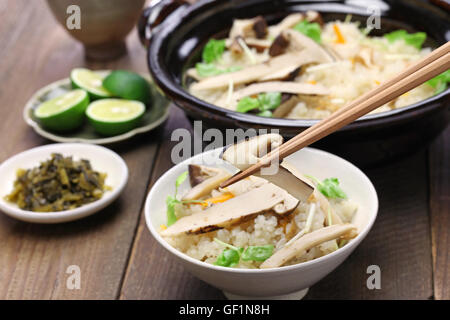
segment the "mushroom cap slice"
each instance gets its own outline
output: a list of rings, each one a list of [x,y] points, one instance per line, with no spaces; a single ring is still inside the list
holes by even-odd
[[[241,170],[244,170],[257,162],[263,156],[283,143],[283,137],[277,134],[266,134],[264,135],[256,136],[248,140],[242,141],[227,148],[222,154],[222,158]],[[297,171],[292,169],[290,165],[284,166],[283,163],[278,166],[277,174],[272,174],[270,175],[259,173],[255,175],[263,178],[277,185],[285,190],[300,201],[307,201],[315,189],[307,182],[303,178]]]
[[[286,215],[292,213],[300,202],[284,190],[271,183],[266,183],[259,187],[223,202],[212,206],[200,212],[182,218],[178,220],[172,225],[161,232],[161,236],[176,236],[183,233],[190,234],[195,234],[204,233],[230,226],[247,220],[261,213],[273,213],[281,215]]]
[[[290,244],[285,246],[276,252],[261,264],[260,268],[264,269],[269,268],[274,268],[282,266],[293,258],[303,255],[308,250],[324,242],[340,238],[350,239],[355,237],[357,228],[351,224],[340,224],[326,227],[316,230],[306,234]]]
[[[183,196],[182,200],[195,200],[200,198],[208,194],[213,190],[219,187],[221,183],[231,177],[231,174],[227,171],[223,169],[215,168],[211,168],[203,166],[195,165],[189,165],[188,169],[190,181],[192,188]]]
[[[275,73],[282,69],[291,68],[292,70],[302,65],[308,64],[317,61],[317,58],[309,52],[305,50],[298,52],[293,52],[280,55],[262,63],[246,67],[238,71],[223,74],[211,77],[209,77],[191,85],[190,90],[205,90],[225,88],[229,86],[230,80],[235,85],[243,84],[258,81],[267,75]]]

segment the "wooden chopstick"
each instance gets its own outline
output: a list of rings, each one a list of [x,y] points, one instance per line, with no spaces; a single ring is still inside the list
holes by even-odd
[[[260,159],[257,163],[245,170],[240,172],[221,184],[221,187],[225,187],[251,175],[258,171],[263,167],[268,165],[273,161],[280,161],[285,157],[318,140],[336,131],[346,125],[421,84],[445,71],[450,68],[450,42],[448,42],[432,52],[428,55],[411,66],[397,76],[365,94],[323,120],[299,134],[290,140]]]

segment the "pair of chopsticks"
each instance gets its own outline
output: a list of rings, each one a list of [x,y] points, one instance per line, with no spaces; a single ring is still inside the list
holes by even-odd
[[[278,161],[336,131],[355,120],[416,87],[450,68],[450,42],[447,43],[434,50],[428,55],[415,63],[402,72],[397,76],[366,93],[321,121],[300,133],[274,150],[264,156],[255,164],[243,171],[236,174],[226,181],[221,184],[221,187],[226,187],[257,172],[263,167],[270,165],[272,161]]]

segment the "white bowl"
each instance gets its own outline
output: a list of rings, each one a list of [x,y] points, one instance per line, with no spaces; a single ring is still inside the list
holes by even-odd
[[[34,148],[18,154],[3,162],[0,166],[0,176],[2,179],[0,186],[0,210],[10,216],[23,221],[38,223],[57,223],[70,221],[82,218],[92,214],[104,208],[117,198],[123,190],[128,180],[128,169],[126,164],[122,158],[114,152],[104,147],[94,145],[77,143],[62,143],[42,146]],[[22,210],[16,205],[5,200],[4,197],[11,192],[16,176],[16,171],[21,168],[26,169],[38,166],[40,162],[50,159],[52,153],[60,153],[66,156],[72,156],[76,160],[83,158],[89,160],[94,170],[106,173],[107,177],[105,181],[106,185],[110,186],[113,190],[105,192],[101,199],[74,209],[57,212],[47,212],[45,213]]]
[[[164,174],[153,186],[147,198],[145,206],[145,216],[147,225],[154,238],[194,275],[204,281],[224,291],[226,297],[243,299],[254,298],[263,299],[267,298],[276,299],[302,298],[306,293],[308,288],[326,276],[344,261],[367,235],[375,220],[378,209],[378,198],[374,187],[366,175],[356,167],[347,161],[334,155],[317,149],[305,148],[289,156],[290,162],[295,164],[300,172],[312,175],[322,179],[329,177],[337,177],[349,198],[358,203],[358,210],[352,222],[358,226],[358,236],[350,241],[343,247],[325,256],[306,262],[294,265],[271,269],[239,269],[217,266],[196,260],[170,246],[158,233],[160,225],[166,223],[166,210],[165,199],[167,195],[173,195],[175,190],[175,179],[183,172],[187,170],[187,164],[192,163],[210,165],[209,159],[218,157],[222,150],[218,149],[197,155],[175,166]],[[217,165],[233,170],[231,165],[222,162]],[[180,187],[180,194],[185,190]],[[187,189],[186,183],[182,185]]]

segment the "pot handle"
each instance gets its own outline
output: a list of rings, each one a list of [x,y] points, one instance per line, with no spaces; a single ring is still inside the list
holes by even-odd
[[[163,22],[165,18],[178,8],[185,5],[189,5],[193,1],[183,0],[161,0],[157,1],[153,0],[148,7],[144,9],[141,15],[137,25],[139,37],[141,42],[144,46],[148,47],[151,39],[152,34],[155,28]]]

